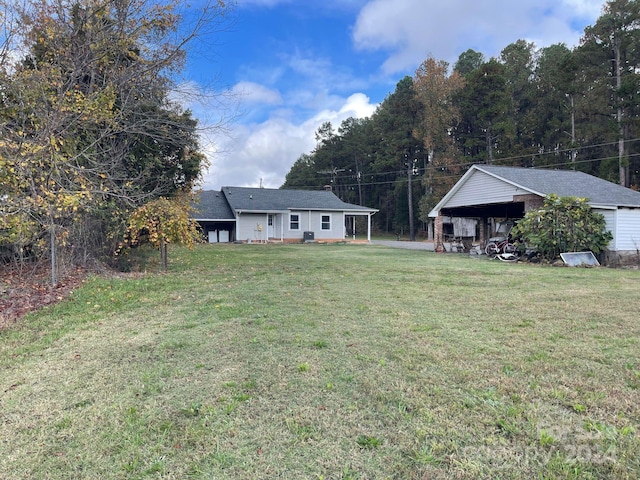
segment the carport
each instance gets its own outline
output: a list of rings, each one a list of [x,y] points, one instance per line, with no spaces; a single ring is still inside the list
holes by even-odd
[[[613,239],[609,245],[609,252],[618,255],[634,255],[640,242],[640,193],[579,171],[526,168],[486,165],[473,165],[432,210],[428,215],[434,219],[434,241],[436,251],[444,251],[443,222],[444,217],[461,217],[478,219],[478,239],[482,247],[493,234],[497,220],[519,220],[527,212],[541,207],[546,196],[553,194],[563,197],[571,196],[588,199],[592,209],[604,216],[607,227],[613,234]]]
[[[498,223],[512,221],[523,218],[525,210],[525,201],[515,201],[510,203],[490,204],[452,207],[440,209],[434,220],[434,241],[436,251],[444,251],[444,243],[463,245],[467,251],[470,244],[474,241],[484,246],[490,238],[505,233],[498,231]],[[447,236],[445,221],[449,219],[473,219],[477,221],[477,230],[474,235],[458,235],[455,231]]]
[[[521,185],[517,185],[510,182],[501,175],[515,168],[512,167],[498,167],[482,165],[474,165],[456,184],[434,208],[428,215],[434,218],[434,240],[435,250],[441,252],[445,251],[444,244],[453,241],[468,248],[472,240],[478,242],[482,248],[489,239],[497,235],[503,235],[509,232],[496,232],[497,226],[500,222],[514,221],[522,218],[526,211],[542,205],[544,196],[530,190]],[[464,218],[477,220],[477,231],[473,238],[446,238],[444,221],[448,218]]]

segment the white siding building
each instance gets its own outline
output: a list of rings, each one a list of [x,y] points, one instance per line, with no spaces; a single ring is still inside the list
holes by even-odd
[[[273,241],[289,242],[302,241],[339,241],[355,237],[356,217],[366,218],[366,228],[357,234],[371,241],[371,218],[378,210],[343,202],[333,192],[325,190],[317,191],[232,187],[223,187],[221,191],[201,191],[199,202],[195,206],[194,219],[198,222],[211,243],[231,242],[262,243]]]

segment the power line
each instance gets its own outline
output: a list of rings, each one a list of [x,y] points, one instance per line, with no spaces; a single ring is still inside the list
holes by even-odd
[[[399,170],[399,171],[370,174],[363,174],[363,176],[370,176],[398,174],[397,178],[390,180],[365,182],[361,182],[359,186],[372,186],[381,185],[402,184],[407,183],[406,170]],[[602,157],[594,159],[578,160],[574,162],[567,162],[540,166],[534,168],[543,169],[554,169],[560,166],[569,166],[579,164],[583,164],[609,160],[617,160],[619,156],[611,156],[609,157]],[[422,175],[416,174],[411,182],[422,182],[424,178],[423,176],[426,172],[426,168],[420,168],[419,171],[423,171]],[[338,183],[335,187],[344,188],[357,187],[359,183]],[[451,164],[446,166],[469,167],[475,164],[481,164],[478,162],[465,162],[467,163]],[[461,174],[448,174],[446,175],[440,175],[437,177],[441,179],[452,178],[460,178]],[[317,189],[319,185],[308,185],[304,186],[296,186],[296,188],[307,189]],[[640,153],[628,155],[628,158],[640,157]],[[512,157],[509,159],[525,158],[527,157]],[[493,162],[495,163],[505,159],[499,159]],[[344,176],[339,178],[348,178],[348,176]]]
[[[495,159],[493,163],[499,165],[504,162],[508,162],[516,160],[528,160],[538,157],[538,158],[551,155],[555,156],[571,152],[617,145],[619,140],[596,144],[543,152],[537,152],[508,157],[503,157]],[[401,181],[403,176],[406,183],[406,169],[399,169],[385,172],[373,172],[367,173],[360,171],[361,177],[373,177],[391,175],[395,175],[401,178],[386,181],[361,183],[362,186],[369,185],[378,185],[394,183]],[[618,159],[618,155],[614,156],[564,162],[551,165],[541,165],[534,168],[554,168],[579,164],[595,163],[595,162]],[[465,168],[481,162],[468,161],[464,162],[453,162],[442,166],[442,168],[451,167],[456,167]],[[354,178],[357,174],[356,172],[344,175],[336,175],[331,178],[335,181],[342,179]],[[417,167],[417,176],[426,173],[428,167]],[[635,139],[626,140],[625,143],[631,143],[640,141],[640,137]],[[627,155],[627,158],[632,158],[640,156],[640,153]],[[358,184],[340,183],[340,186],[353,186]],[[456,175],[442,176],[445,178],[458,176]]]

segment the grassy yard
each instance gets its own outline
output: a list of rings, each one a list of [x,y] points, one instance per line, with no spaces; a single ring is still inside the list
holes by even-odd
[[[640,271],[543,267],[365,245],[306,245],[219,245],[170,252],[170,273],[91,279],[67,301],[34,314],[0,334],[0,479],[128,479],[132,478],[271,479],[316,479],[639,478],[640,470]]]

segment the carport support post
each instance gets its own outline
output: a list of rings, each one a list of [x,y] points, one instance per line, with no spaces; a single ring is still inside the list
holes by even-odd
[[[485,217],[483,217],[480,221],[480,242],[483,248],[488,242],[488,241],[490,234],[489,229],[490,231],[489,224],[489,218]]]
[[[444,247],[443,240],[443,217],[439,211],[434,221],[434,248],[435,252],[442,253],[446,251]]]

